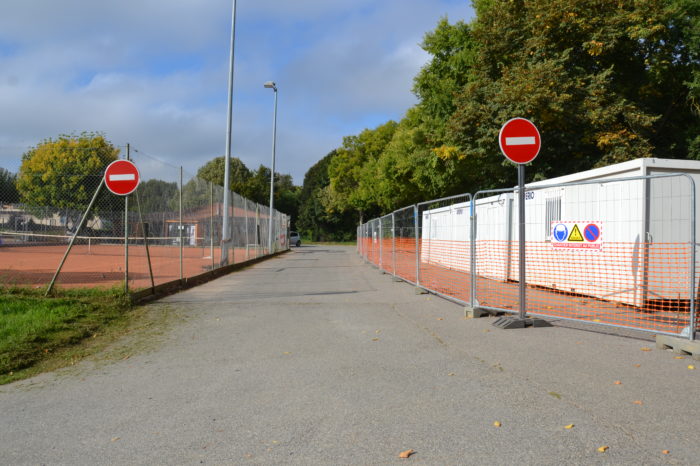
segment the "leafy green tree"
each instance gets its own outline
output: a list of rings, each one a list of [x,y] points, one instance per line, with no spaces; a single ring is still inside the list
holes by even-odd
[[[251,172],[240,159],[233,157],[230,160],[230,167],[229,180],[230,184],[229,189],[234,192],[245,196],[244,190],[247,183],[251,176]],[[225,162],[225,157],[221,156],[213,159],[200,168],[197,173],[198,177],[211,182],[219,186],[224,186]]]
[[[16,181],[17,175],[5,169],[0,167],[0,203],[17,203],[19,200],[19,194],[16,188]]]
[[[327,170],[332,160],[336,155],[337,151],[332,151],[309,169],[305,175],[304,182],[299,195],[299,216],[296,226],[303,235],[313,241],[341,241],[353,239],[355,234],[356,219],[355,212],[349,211],[342,214],[338,213],[328,214],[326,207],[329,202],[329,194],[330,178]]]
[[[622,2],[572,0],[492,1],[477,1],[477,18],[473,27],[474,38],[479,41],[479,58],[475,64],[475,79],[467,83],[457,100],[457,108],[449,123],[449,137],[464,155],[464,163],[471,162],[485,174],[486,183],[479,187],[508,184],[514,181],[495,144],[500,125],[512,116],[525,116],[538,124],[543,140],[543,148],[530,173],[534,178],[543,178],[636,158],[654,156],[682,158],[688,154],[688,121],[693,121],[686,82],[692,77],[693,57],[688,53],[686,38],[675,25],[682,15],[672,3],[649,0]]]
[[[23,154],[22,161],[17,180],[17,187],[21,202],[48,214],[59,213],[67,216],[70,223],[75,223],[87,206],[102,178],[107,165],[118,158],[119,151],[100,133],[83,133],[79,135],[62,135],[55,139],[46,139]],[[108,210],[122,201],[104,189],[95,210]]]
[[[156,179],[152,179],[140,183],[137,189],[140,205],[143,213],[153,213],[168,212],[173,210],[174,202],[177,202],[179,195],[179,190],[176,182],[167,182]]]
[[[376,197],[376,162],[392,138],[397,127],[397,122],[390,121],[373,129],[366,129],[357,136],[344,137],[343,146],[337,150],[329,166],[330,185],[327,209],[331,212],[338,212],[343,213],[351,210],[357,212],[360,219],[365,215],[376,215],[379,211],[379,204]]]

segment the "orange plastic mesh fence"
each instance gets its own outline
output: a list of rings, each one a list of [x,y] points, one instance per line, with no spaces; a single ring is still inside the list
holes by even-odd
[[[692,241],[697,218],[694,186],[686,176],[673,175],[625,180],[620,179],[536,187],[526,193],[526,313],[554,318],[571,319],[656,332],[689,335],[692,305],[696,310],[695,327],[700,330],[700,307],[693,302],[700,289],[700,271],[693,259],[698,244]],[[368,261],[406,280],[429,290],[479,307],[515,313],[519,311],[519,280],[517,192],[502,192],[473,200],[476,223],[472,232],[471,216],[472,200],[468,195],[411,206],[379,219],[372,220],[358,229],[359,251]],[[415,220],[419,231],[415,235]]]
[[[607,243],[601,253],[559,252],[548,243],[527,242],[526,251],[527,313],[588,321],[599,323],[672,333],[680,333],[689,325],[690,267],[690,244]],[[481,307],[518,311],[518,264],[517,245],[512,242],[477,240],[477,301]]]
[[[470,299],[471,282],[470,269],[470,242],[464,241],[422,240],[420,250],[419,286],[455,298],[468,303]]]

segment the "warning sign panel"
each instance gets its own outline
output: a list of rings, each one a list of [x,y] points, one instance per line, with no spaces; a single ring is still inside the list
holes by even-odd
[[[602,222],[598,221],[554,221],[551,225],[551,232],[550,241],[554,249],[601,251],[603,242],[602,237]]]

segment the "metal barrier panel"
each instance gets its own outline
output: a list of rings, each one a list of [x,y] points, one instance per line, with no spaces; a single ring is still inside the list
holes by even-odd
[[[395,268],[395,275],[411,283],[416,284],[416,263],[417,258],[416,251],[417,242],[415,226],[415,210],[414,205],[394,212],[395,250],[394,264]]]
[[[417,213],[419,220],[418,276],[416,282],[421,287],[462,303],[469,303],[471,299],[471,260],[470,256],[471,244],[471,223],[470,219],[471,197],[468,193],[418,204]]]
[[[373,264],[379,266],[380,254],[380,223],[379,219],[374,219],[369,222],[370,234],[370,241],[368,257],[368,261]]]
[[[688,175],[657,177],[643,177],[526,187],[526,256],[527,312],[534,315],[586,321],[598,324],[671,334],[688,334],[696,290],[694,234],[696,220],[694,183]],[[480,307],[513,312],[518,311],[517,191],[475,195],[476,299]]]
[[[380,223],[380,233],[381,237],[380,246],[381,253],[380,268],[389,273],[394,274],[394,253],[393,228],[392,215],[390,214],[379,219]]]

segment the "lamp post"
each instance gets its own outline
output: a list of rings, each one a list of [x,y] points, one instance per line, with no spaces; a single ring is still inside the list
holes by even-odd
[[[229,216],[230,194],[229,190],[230,182],[231,135],[232,131],[232,102],[234,71],[234,56],[235,34],[236,6],[236,0],[232,0],[232,14],[231,27],[230,50],[230,61],[228,81],[228,99],[227,126],[225,156],[224,191],[223,202],[222,234],[221,241],[221,265],[228,264],[228,249],[227,244],[230,240]]]
[[[274,199],[274,187],[275,165],[276,137],[277,104],[277,95],[278,90],[275,83],[273,81],[269,81],[263,84],[265,88],[270,88],[274,90],[274,105],[273,124],[272,147],[272,165],[271,170],[270,193],[270,201],[269,206],[270,210],[269,215],[269,232],[268,230],[269,239],[268,243],[269,249],[269,253],[272,254],[273,250],[273,221]]]

